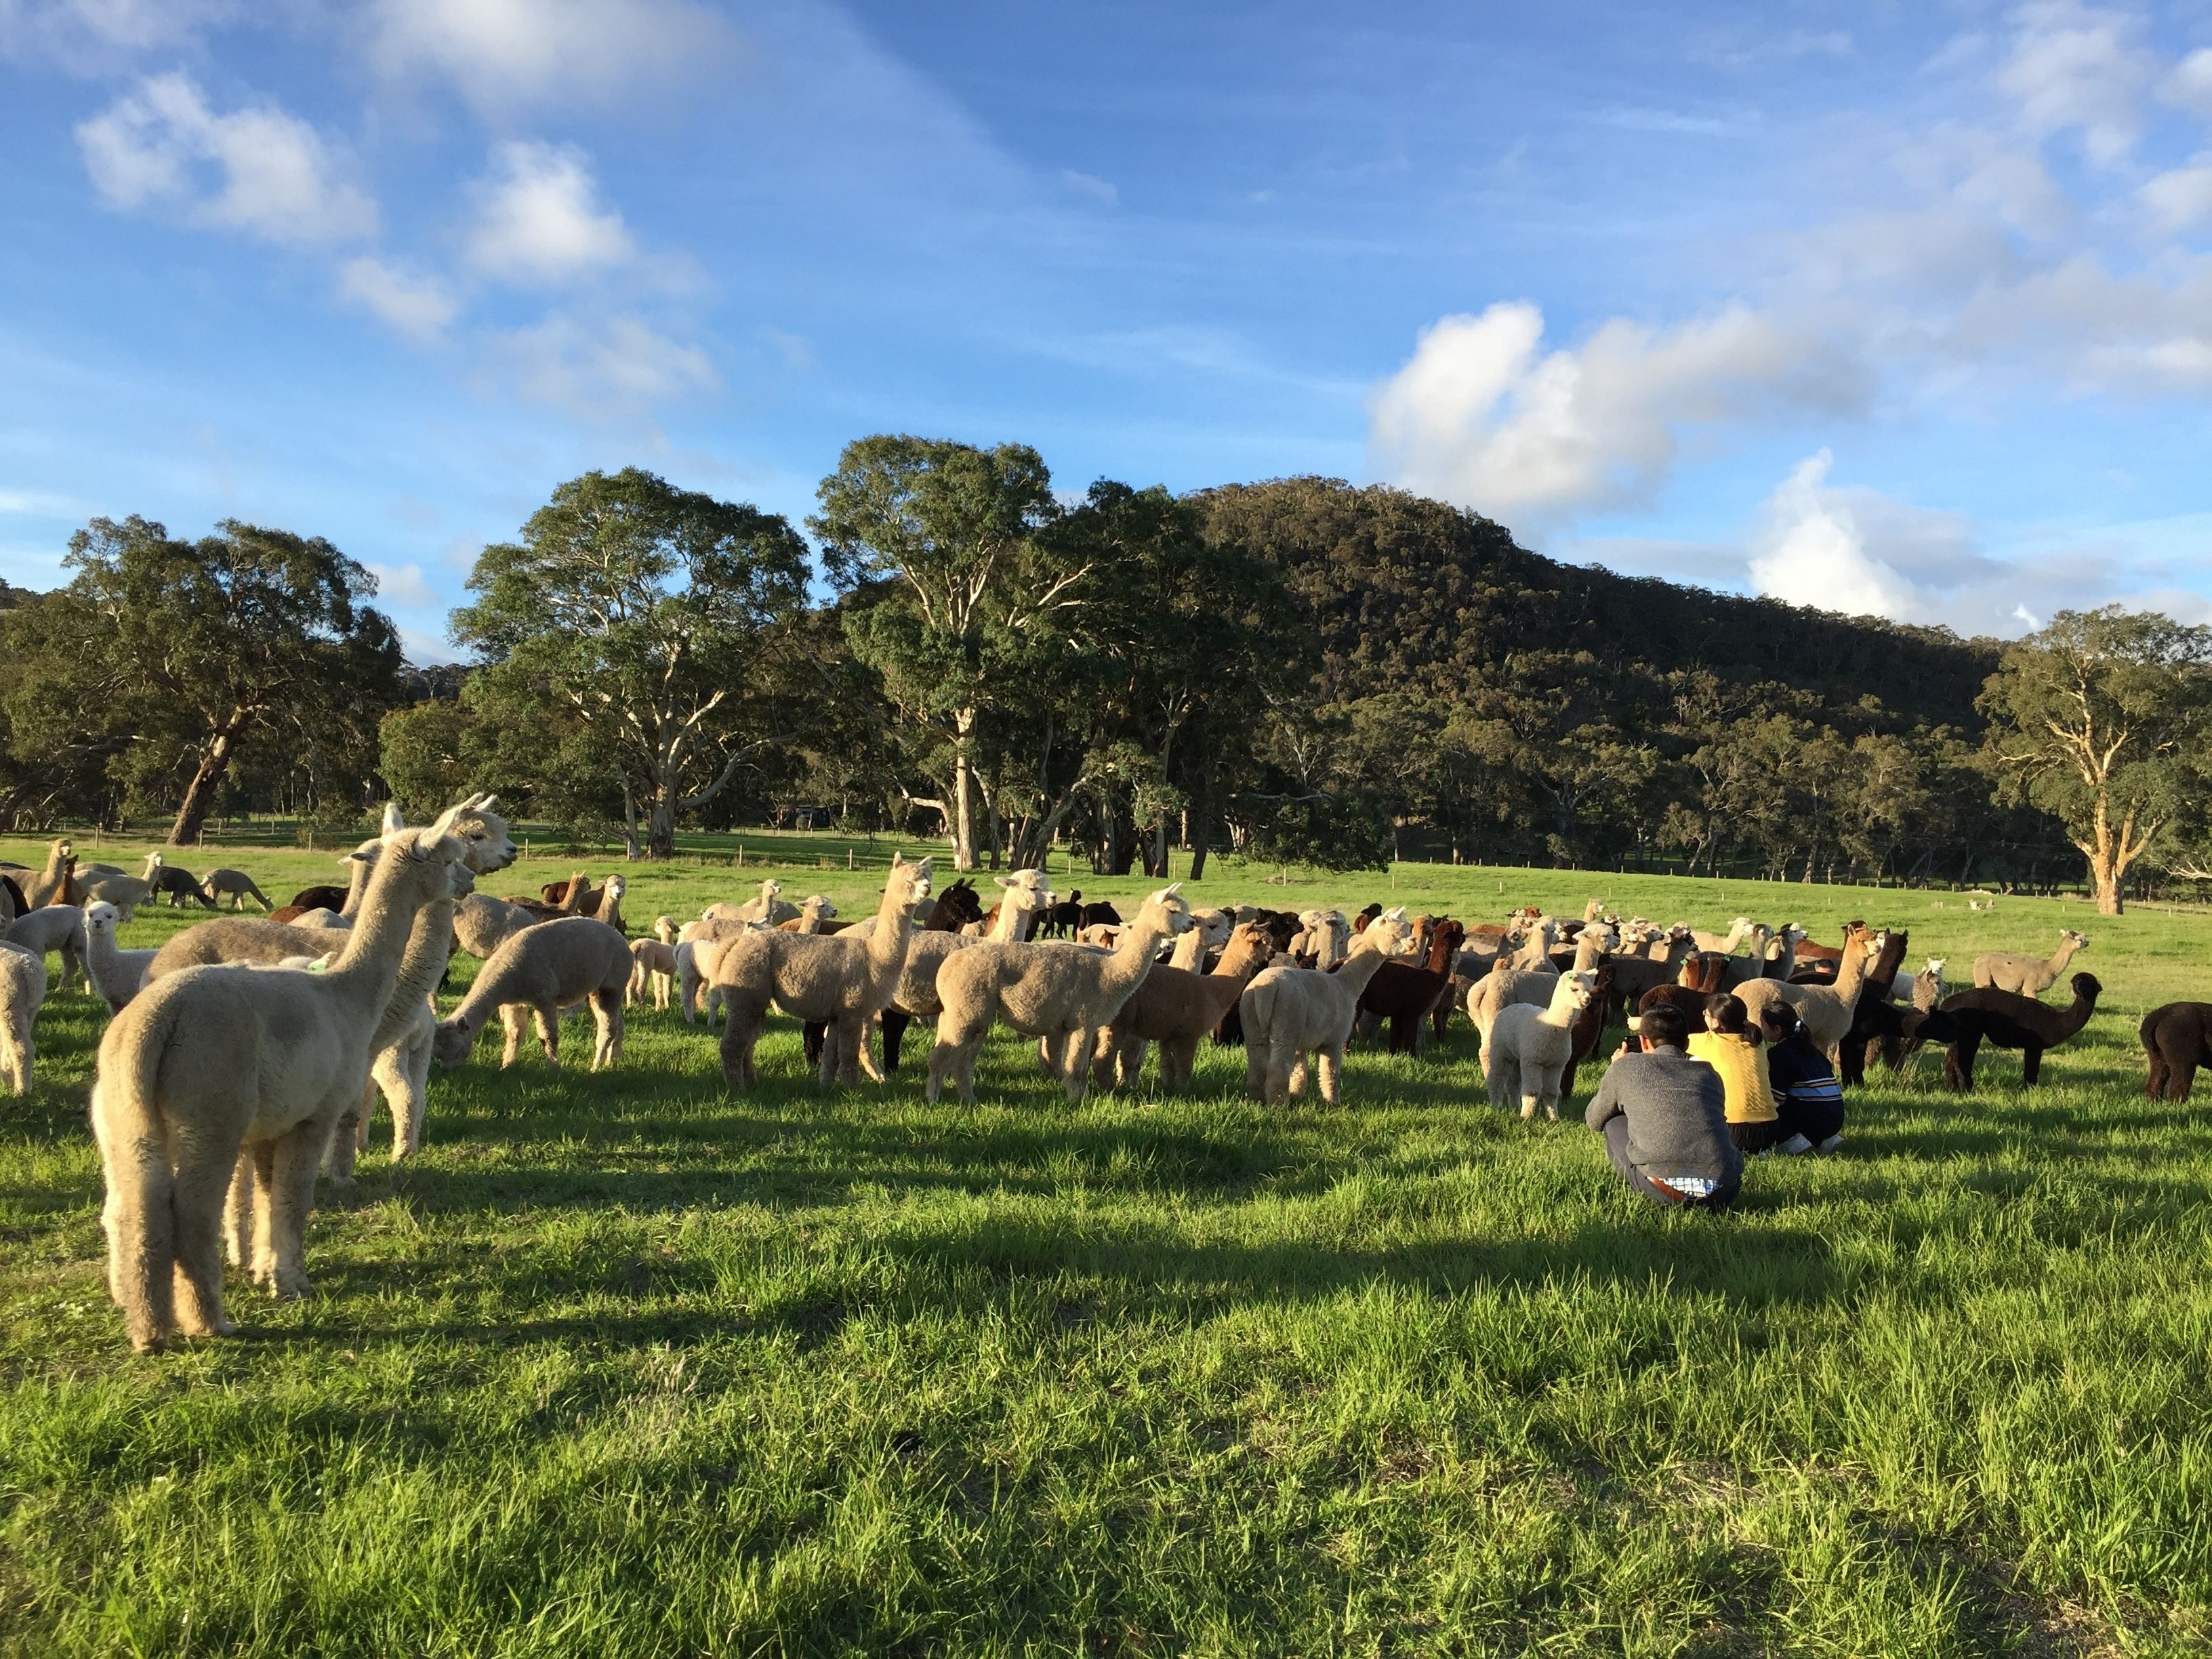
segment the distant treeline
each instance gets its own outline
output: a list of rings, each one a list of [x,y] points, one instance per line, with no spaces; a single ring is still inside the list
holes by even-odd
[[[877,438],[851,447],[808,529],[628,472],[565,484],[514,542],[487,550],[453,629],[471,665],[418,670],[403,662],[365,572],[325,544],[237,524],[189,544],[143,520],[94,523],[72,544],[73,582],[49,595],[0,594],[0,828],[173,815],[180,833],[210,813],[282,812],[336,826],[366,816],[387,792],[422,806],[465,786],[498,788],[516,811],[663,853],[678,823],[719,830],[809,814],[850,829],[960,836],[975,863],[1019,864],[1070,843],[1104,872],[1155,867],[1171,848],[1278,861],[1360,867],[1397,858],[1698,871],[1776,878],[2049,885],[2079,881],[2082,862],[2055,818],[2025,805],[1996,805],[1977,701],[2004,646],[1556,562],[1518,547],[1501,525],[1396,489],[1302,477],[1173,495],[1103,483],[1066,507],[1033,453]]]

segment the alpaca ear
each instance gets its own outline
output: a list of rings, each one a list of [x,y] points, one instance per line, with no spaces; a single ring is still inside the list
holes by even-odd
[[[1014,881],[1009,878],[994,876],[993,878],[996,885],[1003,889],[1010,888],[1015,884]]]

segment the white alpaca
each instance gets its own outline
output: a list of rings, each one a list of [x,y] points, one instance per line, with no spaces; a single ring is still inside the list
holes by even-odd
[[[1533,1118],[1540,1105],[1556,1121],[1562,1076],[1572,1050],[1572,1024],[1589,1005],[1597,976],[1594,971],[1575,971],[1559,977],[1549,1002],[1543,1007],[1516,1003],[1499,1010],[1483,1045],[1483,1058],[1491,1105],[1504,1110],[1518,1099],[1523,1120]]]
[[[625,994],[625,1006],[645,1001],[649,995],[657,1012],[666,1012],[678,969],[674,945],[658,939],[639,939],[629,943],[634,968]]]
[[[137,1348],[158,1348],[176,1328],[199,1336],[234,1329],[223,1312],[221,1241],[225,1199],[241,1149],[252,1157],[258,1176],[252,1279],[283,1297],[305,1292],[304,1237],[318,1169],[338,1118],[358,1104],[367,1083],[376,1028],[391,1002],[416,912],[452,892],[453,874],[468,849],[447,831],[453,813],[427,830],[399,832],[386,842],[356,926],[327,972],[307,973],[228,964],[191,969],[155,981],[115,1017],[101,1041],[90,1113],[106,1174],[110,1287]]]
[[[477,975],[453,1015],[437,1025],[432,1053],[438,1065],[450,1069],[465,1062],[481,1029],[496,1010],[506,1034],[501,1068],[514,1064],[526,1024],[533,1020],[547,1062],[558,1066],[559,1010],[589,1002],[597,1031],[592,1071],[619,1062],[624,1037],[623,999],[634,965],[626,941],[615,929],[592,917],[563,916],[520,932],[501,945]]]
[[[1110,955],[1056,941],[1019,944],[982,941],[948,956],[938,971],[936,990],[941,1010],[925,1094],[934,1103],[948,1076],[955,1082],[963,1103],[974,1103],[974,1066],[988,1029],[1000,1018],[1018,1033],[1044,1038],[1071,1103],[1080,1099],[1089,1080],[1097,1039],[1152,969],[1158,942],[1188,927],[1191,915],[1177,884],[1150,894]]]
[[[154,947],[123,951],[116,945],[115,934],[119,915],[118,908],[105,901],[94,901],[83,908],[87,976],[93,988],[107,1004],[112,1013],[118,1012],[136,996],[144,983],[147,969],[158,952]]]
[[[866,1031],[894,996],[903,969],[915,909],[931,893],[931,859],[910,864],[896,854],[872,928],[830,935],[786,933],[769,927],[724,945],[712,967],[713,983],[725,988],[728,1012],[721,1046],[726,1085],[743,1089],[758,1081],[755,1048],[770,1003],[799,1020],[826,1026],[818,1074],[823,1084],[856,1085],[863,1070],[873,1081],[884,1080],[868,1051]]]
[[[1332,1106],[1340,1103],[1340,1076],[1359,998],[1376,972],[1390,957],[1407,953],[1413,939],[1403,906],[1382,912],[1353,942],[1343,964],[1334,973],[1283,965],[1270,966],[1260,973],[1243,991],[1239,1004],[1248,1054],[1248,1085],[1255,1097],[1274,1104],[1304,1091],[1309,1056],[1313,1060],[1322,1098]]]
[[[29,1093],[35,1058],[34,1020],[46,994],[47,977],[42,955],[20,946],[0,942],[0,1077],[18,1096]]]
[[[83,911],[81,907],[57,902],[32,909],[7,927],[3,939],[40,958],[42,963],[46,955],[57,952],[61,957],[60,976],[53,981],[55,988],[66,989],[83,971]]]
[[[774,926],[799,916],[799,908],[781,899],[781,884],[773,878],[762,881],[757,896],[746,902],[722,902],[708,906],[702,913],[702,920],[711,921],[760,922]]]

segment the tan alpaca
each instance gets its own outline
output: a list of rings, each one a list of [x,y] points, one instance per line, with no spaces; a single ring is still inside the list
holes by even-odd
[[[925,1093],[934,1103],[948,1075],[955,1080],[963,1103],[974,1103],[974,1067],[984,1037],[998,1018],[1024,1035],[1045,1038],[1071,1103],[1080,1100],[1089,1079],[1098,1036],[1152,968],[1159,942],[1190,927],[1190,912],[1176,884],[1150,895],[1109,955],[1057,941],[1018,944],[981,941],[949,956],[939,970],[936,989],[941,1009]]]
[[[1879,955],[1887,940],[1887,933],[1869,936],[1863,925],[1849,932],[1837,978],[1832,985],[1798,985],[1771,978],[1753,979],[1736,988],[1733,994],[1743,1001],[1753,1024],[1761,1020],[1768,1006],[1785,1002],[1796,1010],[1812,1043],[1828,1056],[1832,1065],[1839,1064],[1839,1044],[1850,1028],[1869,959]]]
[[[701,919],[710,921],[761,922],[772,927],[799,916],[798,908],[781,900],[781,884],[773,878],[763,880],[756,898],[743,902],[720,902],[705,908]]]
[[[1202,974],[1209,953],[1226,948],[1236,925],[1233,918],[1222,909],[1194,910],[1192,927],[1176,939],[1165,965],[1192,974]]]
[[[210,872],[202,884],[202,891],[210,903],[218,904],[227,896],[234,911],[242,908],[245,897],[250,896],[263,905],[264,911],[276,908],[247,873],[232,867],[219,867]]]
[[[592,917],[565,915],[522,931],[501,945],[477,975],[453,1014],[437,1026],[432,1054],[439,1066],[450,1068],[465,1063],[482,1028],[496,1010],[506,1034],[501,1068],[514,1064],[526,1024],[533,1021],[547,1061],[557,1066],[560,1009],[589,1003],[597,1030],[592,1071],[619,1062],[624,1036],[624,999],[633,965],[627,942],[617,931]]]
[[[1741,915],[1733,920],[1725,935],[1692,929],[1691,935],[1695,950],[1730,956],[1750,937],[1754,925],[1750,918]]]
[[[896,854],[872,927],[826,935],[786,933],[766,927],[723,945],[712,967],[712,982],[724,990],[727,1018],[721,1044],[725,1084],[741,1090],[758,1081],[755,1049],[770,1003],[799,1020],[827,1024],[818,1073],[823,1084],[856,1085],[863,1070],[872,1080],[883,1080],[866,1045],[867,1029],[895,996],[904,968],[915,908],[932,890],[932,860],[927,857],[911,865]]]
[[[666,1012],[678,969],[674,945],[658,938],[643,938],[629,942],[633,967],[625,994],[625,1006],[645,1001],[649,995],[657,1012]]]
[[[1972,967],[1975,988],[1996,988],[2038,999],[2059,979],[2074,957],[2089,946],[2087,937],[2072,929],[2064,929],[2057,950],[2048,959],[2002,952],[1987,952],[1977,957]]]
[[[58,838],[50,842],[46,864],[40,872],[25,876],[19,883],[28,907],[33,909],[68,902],[66,890],[76,870],[72,843],[66,838]]]
[[[1154,967],[1100,1035],[1093,1080],[1101,1087],[1133,1085],[1139,1076],[1149,1044],[1160,1046],[1159,1081],[1164,1092],[1187,1092],[1190,1087],[1198,1048],[1237,1002],[1252,977],[1267,966],[1273,953],[1271,939],[1261,927],[1247,924],[1231,927],[1217,966],[1207,975],[1170,963]],[[1185,940],[1200,936],[1195,927],[1176,941],[1178,955]],[[1207,914],[1228,921],[1218,911]]]
[[[508,938],[544,919],[521,905],[479,891],[457,903],[454,918],[454,932],[459,948],[482,961],[487,961]]]
[[[386,842],[356,927],[327,972],[307,973],[228,964],[187,969],[150,984],[110,1024],[100,1044],[90,1115],[106,1175],[110,1284],[135,1347],[159,1348],[174,1330],[201,1336],[234,1329],[223,1312],[220,1232],[226,1194],[242,1147],[254,1158],[259,1179],[252,1277],[282,1297],[305,1293],[304,1231],[319,1165],[337,1121],[360,1100],[373,1056],[372,1040],[392,999],[414,917],[424,905],[448,896],[466,845],[447,832],[451,815],[426,830],[398,832]]]
[[[13,945],[0,943],[0,1077],[17,1095],[28,1095],[35,1060],[34,1018],[46,994],[47,979],[42,954]]]
[[[1382,912],[1353,942],[1342,965],[1334,973],[1273,964],[1257,975],[1242,994],[1239,1005],[1247,1047],[1248,1085],[1255,1097],[1274,1104],[1304,1091],[1309,1056],[1313,1060],[1322,1098],[1330,1105],[1338,1104],[1345,1045],[1350,1037],[1359,998],[1384,961],[1408,951],[1413,934],[1403,906]]]
[[[1552,1121],[1557,1121],[1562,1075],[1572,1049],[1574,1021],[1589,1004],[1597,976],[1594,971],[1572,971],[1559,977],[1548,1003],[1540,1008],[1525,1003],[1500,1008],[1482,1047],[1488,1094],[1492,1107],[1508,1110],[1517,1097],[1523,1120],[1533,1118],[1540,1105]]]

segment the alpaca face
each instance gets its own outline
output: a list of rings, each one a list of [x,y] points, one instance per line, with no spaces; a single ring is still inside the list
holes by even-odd
[[[100,900],[86,908],[83,916],[84,927],[88,938],[112,937],[115,929],[118,913],[113,905]]]

